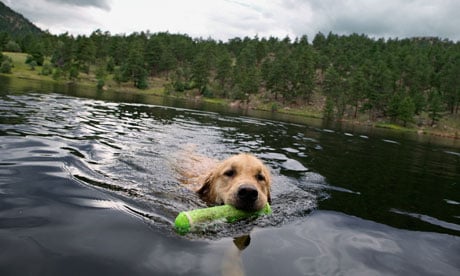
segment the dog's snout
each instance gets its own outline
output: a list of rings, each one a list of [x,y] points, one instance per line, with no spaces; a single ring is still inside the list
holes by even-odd
[[[253,202],[257,200],[258,196],[258,191],[254,186],[250,185],[241,185],[243,186],[239,187],[237,195],[239,199],[245,202]]]

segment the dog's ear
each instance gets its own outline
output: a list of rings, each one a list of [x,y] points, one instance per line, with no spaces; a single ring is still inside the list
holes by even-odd
[[[203,184],[199,190],[197,192],[200,197],[201,198],[205,201],[207,202],[211,202],[212,192],[212,187],[214,180],[214,175],[213,173],[209,173],[205,179],[204,183]]]

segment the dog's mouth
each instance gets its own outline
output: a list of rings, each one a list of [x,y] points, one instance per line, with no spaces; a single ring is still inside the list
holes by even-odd
[[[234,201],[226,203],[233,206],[237,209],[242,210],[248,212],[254,212],[262,210],[265,206],[265,204],[263,200],[259,199],[260,200],[250,201],[246,201],[239,199],[235,199]]]
[[[237,202],[234,207],[240,210],[241,210],[249,212],[253,212],[261,210],[263,208],[258,208],[258,207],[255,203]]]
[[[258,206],[260,205],[256,203],[258,202],[247,202],[239,200],[233,201],[235,200],[232,200],[228,202],[222,202],[217,205],[227,205],[225,204],[231,205],[237,209],[242,210],[248,212],[253,212],[262,210],[264,208],[264,204],[263,206]]]

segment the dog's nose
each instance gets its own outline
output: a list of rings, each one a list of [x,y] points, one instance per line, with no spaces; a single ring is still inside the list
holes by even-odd
[[[253,202],[257,200],[258,196],[258,191],[254,186],[250,185],[243,185],[239,187],[237,195],[239,199],[245,202]]]

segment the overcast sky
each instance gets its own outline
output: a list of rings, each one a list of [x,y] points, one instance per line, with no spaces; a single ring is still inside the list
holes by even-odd
[[[148,30],[152,33],[165,31],[186,34],[194,38],[201,37],[226,41],[228,38],[250,36],[268,37],[273,36],[283,38],[287,36],[293,38],[307,35],[311,41],[317,32],[342,34],[363,33],[376,38],[402,38],[418,36],[434,36],[456,41],[460,40],[460,0],[245,0],[72,0],[0,0],[16,11],[22,14],[39,27],[54,34],[68,32],[75,35],[80,34],[90,35],[96,28],[114,34],[138,32]]]

